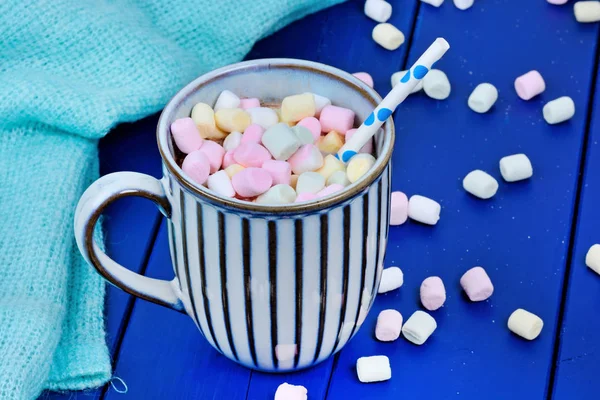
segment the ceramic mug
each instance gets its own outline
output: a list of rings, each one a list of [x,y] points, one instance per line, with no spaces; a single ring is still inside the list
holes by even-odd
[[[283,372],[306,368],[326,359],[341,349],[358,330],[372,305],[378,288],[387,241],[390,197],[390,162],[394,139],[394,128],[391,118],[374,138],[377,161],[369,173],[343,191],[313,202],[285,205],[262,205],[222,197],[193,182],[176,163],[183,156],[174,148],[169,127],[175,119],[189,116],[194,105],[199,102],[213,104],[221,91],[226,88],[243,97],[257,97],[264,101],[279,101],[289,95],[310,91],[330,98],[334,104],[354,110],[360,124],[382,99],[376,92],[351,75],[335,68],[312,62],[288,59],[265,59],[239,63],[206,74],[192,82],[175,95],[161,114],[157,130],[157,140],[162,159],[164,177],[160,180],[140,173],[120,172],[104,176],[91,185],[80,199],[75,216],[75,234],[79,248],[84,257],[109,282],[133,295],[188,314],[212,346],[228,358],[250,368],[270,372]],[[94,242],[94,228],[101,214],[108,204],[124,196],[139,196],[153,200],[167,218],[171,256],[175,277],[172,281],[157,280],[134,273],[115,262]]]

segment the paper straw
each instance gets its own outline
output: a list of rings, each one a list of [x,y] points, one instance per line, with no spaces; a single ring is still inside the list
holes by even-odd
[[[418,83],[429,71],[434,63],[440,59],[450,47],[447,41],[442,38],[437,38],[413,65],[401,79],[399,83],[394,87],[357,130],[357,131],[341,148],[337,153],[337,157],[344,162],[348,162],[373,136],[395,110],[407,97]]]

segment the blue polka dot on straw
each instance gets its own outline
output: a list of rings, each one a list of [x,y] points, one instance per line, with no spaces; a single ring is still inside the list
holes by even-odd
[[[353,156],[357,154],[358,153],[352,150],[348,150],[344,152],[342,156],[342,161],[345,162],[349,161]]]
[[[428,72],[428,68],[422,65],[419,65],[414,68],[413,74],[416,79],[422,79]]]
[[[393,111],[387,108],[383,108],[378,111],[378,115],[377,116],[380,121],[386,121],[391,115]]]
[[[408,70],[405,75],[401,78],[401,82],[403,83],[407,83],[410,79],[410,70]]]
[[[374,113],[371,113],[367,119],[364,122],[365,125],[370,126],[375,122],[375,117]]]

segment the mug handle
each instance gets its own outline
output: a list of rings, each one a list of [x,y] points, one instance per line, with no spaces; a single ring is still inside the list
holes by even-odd
[[[169,281],[150,278],[139,274],[125,268],[110,258],[98,245],[94,239],[94,232],[97,221],[104,210],[109,204],[118,199],[130,196],[136,196],[150,199],[156,204],[163,215],[167,218],[171,218],[171,205],[168,200],[163,186],[160,181],[148,175],[134,172],[118,172],[103,176],[92,184],[84,193],[79,201],[75,214],[74,223],[75,238],[80,251],[85,259],[90,264],[107,280],[115,286],[134,296],[183,312],[184,308],[180,299],[176,279]]]

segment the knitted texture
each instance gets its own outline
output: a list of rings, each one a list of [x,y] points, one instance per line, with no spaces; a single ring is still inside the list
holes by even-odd
[[[242,59],[256,41],[294,20],[343,0],[6,0],[0,2],[0,366],[0,400],[35,399],[43,389],[72,390],[96,387],[106,382],[111,374],[109,354],[106,347],[103,316],[104,282],[81,258],[73,237],[73,213],[80,195],[98,176],[97,141],[118,123],[136,120],[160,110],[179,88],[205,72]]]

